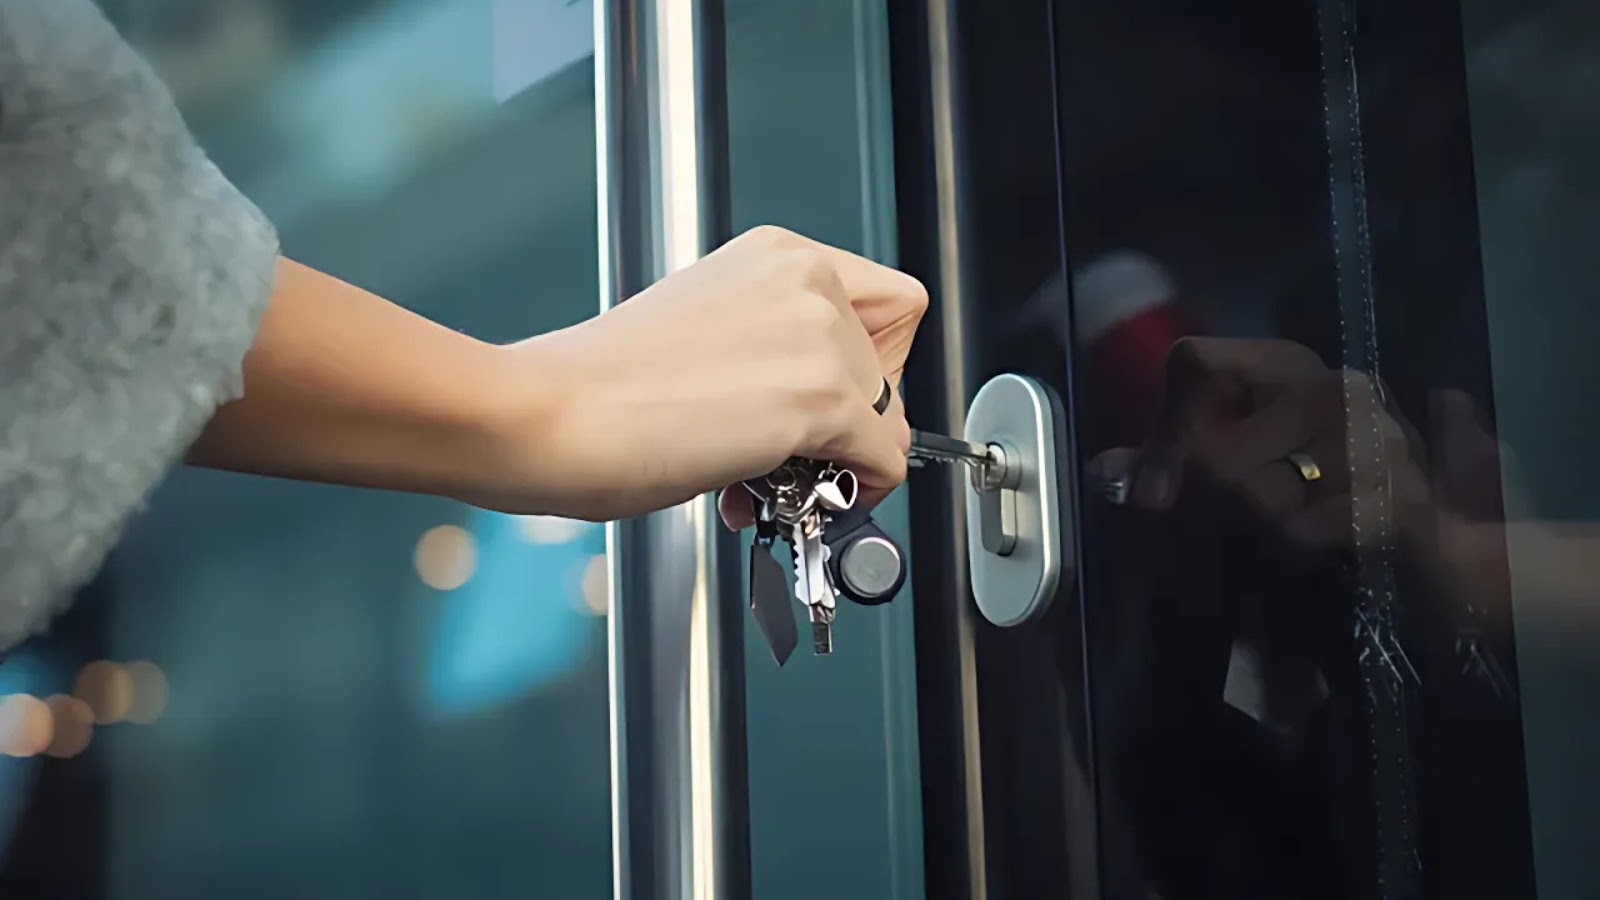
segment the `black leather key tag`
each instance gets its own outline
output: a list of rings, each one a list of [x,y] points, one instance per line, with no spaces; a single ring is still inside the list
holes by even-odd
[[[750,603],[752,614],[779,666],[784,665],[797,646],[798,632],[795,620],[789,579],[783,567],[773,556],[770,550],[771,544],[752,543],[750,563]]]

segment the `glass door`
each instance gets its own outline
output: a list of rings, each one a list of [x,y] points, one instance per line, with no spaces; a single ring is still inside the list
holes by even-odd
[[[1600,484],[1589,471],[1600,429],[1585,413],[1600,387],[1591,340],[1600,337],[1594,240],[1600,14],[1581,3],[1421,0],[1387,4],[1045,0],[1013,4],[935,3],[910,22],[936,74],[944,58],[949,108],[926,111],[931,162],[901,154],[905,182],[926,186],[923,208],[902,189],[902,249],[935,287],[937,345],[923,348],[923,378],[946,387],[946,403],[911,410],[946,427],[989,375],[1015,370],[1050,383],[1067,401],[1074,448],[1061,462],[1078,482],[1076,584],[1065,584],[1044,621],[1007,630],[973,620],[956,571],[933,569],[934,547],[956,557],[946,486],[922,483],[911,494],[922,600],[951,594],[947,607],[918,609],[930,896],[1122,898],[1556,898],[1596,896],[1600,880],[1585,854],[1600,835],[1600,786],[1585,763],[1598,746]],[[930,222],[914,255],[910,220]]]

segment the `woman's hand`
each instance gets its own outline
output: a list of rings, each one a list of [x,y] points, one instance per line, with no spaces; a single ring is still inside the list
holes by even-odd
[[[1388,506],[1394,527],[1404,530],[1425,527],[1432,514],[1427,483],[1417,459],[1421,444],[1413,428],[1389,406],[1383,387],[1363,373],[1327,367],[1308,347],[1286,340],[1187,338],[1174,345],[1168,354],[1164,398],[1150,438],[1143,448],[1107,451],[1092,464],[1101,477],[1132,477],[1130,503],[1145,509],[1166,509],[1178,502],[1186,477],[1197,472],[1242,498],[1290,541],[1313,550],[1347,546],[1355,536],[1351,528],[1358,510]],[[1362,460],[1351,466],[1349,430],[1360,429]],[[1370,527],[1360,536],[1379,537]],[[1302,472],[1302,464],[1314,466],[1313,472]]]
[[[922,285],[907,275],[778,228],[765,226],[746,233],[690,267],[671,275],[615,309],[580,325],[505,348],[517,378],[556,403],[531,403],[507,422],[509,457],[501,462],[505,478],[475,502],[512,511],[537,511],[598,520],[623,517],[667,507],[703,493],[768,473],[794,454],[835,461],[854,470],[862,484],[861,502],[873,505],[905,478],[909,431],[898,396],[882,416],[872,406],[885,380],[896,387],[928,299]],[[724,493],[722,513],[731,527],[751,522],[749,499],[741,489]]]
[[[773,470],[793,454],[839,461],[861,478],[863,503],[873,504],[904,479],[909,433],[898,398],[882,416],[872,408],[885,379],[896,385],[927,300],[921,284],[903,274],[773,227],[754,230],[607,313],[572,328],[507,346],[489,345],[433,323],[349,284],[286,260],[279,265],[269,307],[244,364],[244,397],[219,409],[189,453],[191,461],[212,467],[307,480],[445,495],[494,509],[604,520],[653,511]],[[752,519],[743,489],[724,493],[723,516],[736,528]]]

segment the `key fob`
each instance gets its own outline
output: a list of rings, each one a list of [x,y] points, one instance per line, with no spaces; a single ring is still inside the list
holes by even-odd
[[[854,507],[834,515],[827,525],[823,537],[823,543],[829,550],[827,565],[834,584],[841,596],[858,604],[872,606],[891,602],[905,583],[908,567],[904,552],[877,524],[863,507]]]

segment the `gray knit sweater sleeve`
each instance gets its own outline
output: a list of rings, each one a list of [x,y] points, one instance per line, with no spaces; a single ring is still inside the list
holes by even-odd
[[[239,393],[241,362],[268,298],[277,255],[276,233],[257,209],[234,189],[195,145],[169,95],[89,0],[0,0],[0,652],[45,628],[80,586],[93,577],[130,516],[197,435],[216,407]]]

